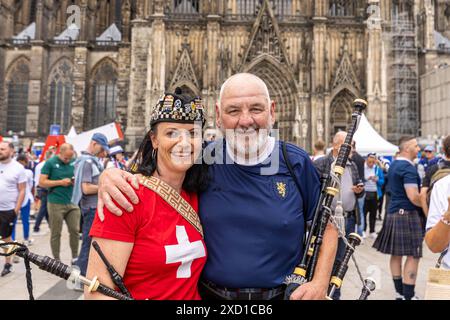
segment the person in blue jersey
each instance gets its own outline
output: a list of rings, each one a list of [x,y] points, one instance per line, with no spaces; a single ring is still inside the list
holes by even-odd
[[[275,104],[270,98],[266,84],[257,76],[242,72],[227,79],[221,89],[216,109],[216,123],[225,139],[218,139],[204,148],[204,161],[209,163],[210,182],[208,188],[199,196],[199,213],[204,228],[205,242],[209,255],[203,272],[200,288],[203,299],[243,299],[258,300],[281,299],[284,294],[284,278],[291,274],[298,263],[304,250],[303,241],[306,223],[312,220],[320,193],[319,175],[305,151],[291,144],[286,144],[286,159],[282,151],[283,142],[278,141],[269,134],[275,122]],[[337,230],[329,223],[324,236],[324,244],[320,250],[316,271],[312,280],[296,289],[289,298],[293,300],[325,299],[337,247]],[[112,201],[128,211],[136,199],[135,192],[130,184],[136,187],[136,177],[129,173],[114,169],[107,169],[101,178],[99,196],[99,215],[102,220],[102,206],[119,215],[123,212]],[[290,174],[286,160],[290,162],[299,188]]]
[[[400,139],[398,156],[389,169],[388,175],[389,185],[389,189],[391,196],[384,223],[382,229],[373,245],[380,252],[391,255],[390,262],[390,267],[396,293],[396,300],[405,300],[418,299],[415,295],[415,286],[417,275],[419,261],[422,256],[422,244],[425,232],[425,225],[421,211],[420,194],[419,196],[420,180],[419,175],[414,165],[413,161],[417,156],[420,149],[414,137],[407,136]],[[402,269],[402,262],[403,256],[407,257]]]

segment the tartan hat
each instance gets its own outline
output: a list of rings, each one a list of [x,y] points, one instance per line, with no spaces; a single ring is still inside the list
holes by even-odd
[[[165,93],[159,100],[152,112],[150,123],[150,127],[160,122],[189,123],[193,123],[196,121],[201,121],[203,127],[205,123],[205,110],[202,101],[199,96],[193,98],[182,94],[181,88],[176,88],[175,93]]]

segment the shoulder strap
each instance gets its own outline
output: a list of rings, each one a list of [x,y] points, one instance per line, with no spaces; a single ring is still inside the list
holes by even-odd
[[[304,199],[303,194],[301,188],[290,161],[287,152],[287,146],[286,148],[287,143],[283,141],[280,141],[280,142],[282,146],[282,151],[283,157],[289,172],[295,183],[302,199],[303,201]],[[303,214],[305,222],[305,228],[307,225],[307,221],[306,217],[307,213],[304,206],[304,200],[303,202]]]
[[[436,171],[433,175],[430,180],[430,187],[433,185],[442,178],[450,174],[450,168],[443,168],[445,169],[440,169]]]
[[[202,238],[204,237],[202,226],[198,215],[189,203],[174,189],[169,185],[163,181],[153,176],[141,176],[139,179],[139,183],[156,193],[171,206],[188,222],[201,234]]]

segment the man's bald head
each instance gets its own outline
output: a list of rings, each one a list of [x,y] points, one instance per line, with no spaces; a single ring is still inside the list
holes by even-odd
[[[73,157],[74,153],[74,150],[73,145],[72,145],[68,143],[65,143],[60,146],[60,151],[59,155],[58,155],[62,162],[63,161],[65,163],[69,163]]]
[[[340,131],[336,133],[333,139],[333,155],[336,157],[342,144],[344,143],[347,136],[347,132],[343,131]]]
[[[233,75],[226,80],[221,87],[218,104],[221,106],[221,101],[225,98],[232,97],[236,94],[246,90],[250,90],[254,93],[260,94],[266,97],[269,105],[270,105],[270,98],[269,91],[266,84],[262,79],[255,75],[250,73],[238,73]]]
[[[68,151],[74,151],[73,145],[72,145],[68,143],[65,143],[60,146],[60,153],[64,153]]]
[[[221,88],[220,95],[216,108],[216,124],[226,139],[229,146],[233,149],[235,153],[240,153],[248,156],[257,152],[261,152],[266,148],[270,132],[275,122],[275,103],[271,101],[267,87],[263,80],[253,74],[247,73],[240,73],[232,76],[225,81]]]
[[[347,135],[347,132],[343,131],[340,131],[336,133],[333,139],[333,144],[343,144]]]

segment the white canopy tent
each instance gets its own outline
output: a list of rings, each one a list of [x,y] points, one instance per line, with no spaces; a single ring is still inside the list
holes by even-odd
[[[359,125],[357,130],[354,136],[354,140],[356,144],[356,151],[362,155],[366,155],[371,152],[373,152],[381,156],[393,156],[398,151],[398,147],[394,145],[386,140],[373,128],[364,114],[361,117]]]
[[[73,145],[76,152],[79,154],[87,148],[89,144],[94,133],[101,133],[105,135],[108,140],[110,144],[116,141],[123,140],[123,134],[118,124],[113,122],[97,128],[77,134],[73,127],[70,129],[69,134],[65,136],[65,141]]]

